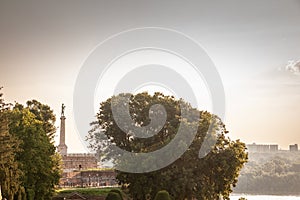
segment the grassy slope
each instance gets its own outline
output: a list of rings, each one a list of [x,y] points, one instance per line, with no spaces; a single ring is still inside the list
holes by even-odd
[[[106,196],[109,192],[110,190],[115,189],[120,189],[118,188],[68,188],[64,189],[60,189],[56,190],[55,195],[56,196],[65,196],[74,192],[80,193],[80,194],[88,196]]]

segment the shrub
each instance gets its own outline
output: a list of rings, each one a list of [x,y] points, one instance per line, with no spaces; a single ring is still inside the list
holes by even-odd
[[[156,195],[154,200],[171,200],[170,196],[168,192],[164,190],[160,191],[156,194]]]
[[[35,196],[35,191],[32,189],[27,189],[27,199],[30,200],[34,200]]]
[[[123,200],[123,196],[121,191],[117,189],[113,189],[109,191],[112,192],[119,194],[119,195],[121,198],[121,200]]]
[[[106,200],[122,200],[120,195],[118,193],[114,192],[109,192],[105,199]]]

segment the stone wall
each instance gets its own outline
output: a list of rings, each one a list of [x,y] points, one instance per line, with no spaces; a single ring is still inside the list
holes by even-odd
[[[70,172],[68,171],[78,170],[93,169],[97,168],[97,160],[95,156],[95,154],[69,154],[62,156],[63,166],[64,173],[65,172]]]
[[[96,169],[94,170],[87,170],[68,172],[64,172],[62,177],[60,180],[60,186],[63,187],[95,187],[112,186],[117,185],[116,177],[115,179],[116,174],[114,170],[104,170]]]

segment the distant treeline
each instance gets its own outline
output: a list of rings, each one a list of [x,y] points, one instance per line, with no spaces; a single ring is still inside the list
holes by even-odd
[[[249,153],[249,161],[241,172],[237,186],[234,190],[235,193],[256,194],[263,194],[286,195],[300,195],[300,152],[286,152],[282,153]]]

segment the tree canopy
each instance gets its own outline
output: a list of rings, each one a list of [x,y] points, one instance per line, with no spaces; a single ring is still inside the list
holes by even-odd
[[[97,115],[97,121],[91,123],[92,127],[88,137],[90,143],[90,147],[98,151],[104,160],[113,159],[117,168],[123,165],[134,167],[145,167],[145,169],[150,165],[155,165],[168,157],[172,157],[180,149],[185,148],[185,152],[170,164],[158,170],[141,173],[132,173],[121,171],[117,171],[117,179],[135,200],[146,199],[149,195],[153,199],[158,191],[167,190],[173,198],[179,200],[196,198],[199,199],[216,199],[221,194],[225,199],[229,199],[229,195],[236,184],[239,173],[244,164],[247,160],[247,154],[245,151],[245,144],[239,141],[233,141],[226,136],[227,132],[225,126],[217,116],[205,111],[199,111],[183,100],[177,100],[173,97],[157,93],[150,95],[147,92],[134,95],[130,94],[121,94],[108,99],[100,104],[100,109]],[[151,123],[155,118],[153,118],[152,107],[159,104],[163,106],[167,114],[165,124],[161,127],[157,129],[158,133],[147,138],[138,137],[129,129],[120,128],[133,125],[137,128],[144,127]],[[154,152],[171,143],[182,126],[185,132],[179,140],[177,148],[170,152],[165,153],[163,157],[159,160],[151,156],[150,152]],[[117,122],[113,113],[112,106],[121,109],[125,103],[117,100],[123,97],[128,97],[128,105],[131,121],[126,120]],[[134,154],[141,153],[145,153],[144,160],[138,163],[132,163],[130,158],[121,152],[116,150],[116,146]],[[184,139],[192,133],[188,130],[195,130],[196,132],[191,144],[187,143]],[[202,146],[209,146],[209,151],[201,152]],[[127,117],[120,114],[122,119]],[[149,133],[147,129],[144,134]]]
[[[33,101],[28,101],[26,108],[18,104],[15,105],[10,114],[10,122],[9,129],[12,134],[22,141],[20,146],[23,151],[17,153],[17,159],[21,164],[21,168],[24,173],[22,181],[27,193],[31,193],[32,199],[51,199],[54,187],[58,183],[60,176],[59,161],[56,154],[53,138],[53,134],[51,131],[55,130],[54,122],[55,118],[53,112],[48,106],[44,105],[34,99]]]
[[[18,163],[15,157],[15,154],[21,151],[20,147],[21,141],[14,136],[9,133],[8,124],[9,126],[8,117],[8,104],[6,104],[2,98],[2,93],[0,93],[0,184],[3,195],[9,199],[7,200],[12,200],[16,195],[22,193],[23,189],[24,189],[21,185],[21,181],[20,179],[23,174],[20,169],[20,163]]]
[[[0,154],[1,158],[0,165],[0,182],[4,196],[10,200],[15,198],[22,199],[36,200],[51,199],[54,188],[58,183],[60,176],[60,159],[56,152],[53,139],[55,128],[54,124],[55,120],[55,117],[50,107],[41,103],[36,100],[28,101],[26,106],[17,103],[12,107],[6,106],[1,98],[0,102],[1,106],[0,113],[0,139],[1,144],[0,149]]]

